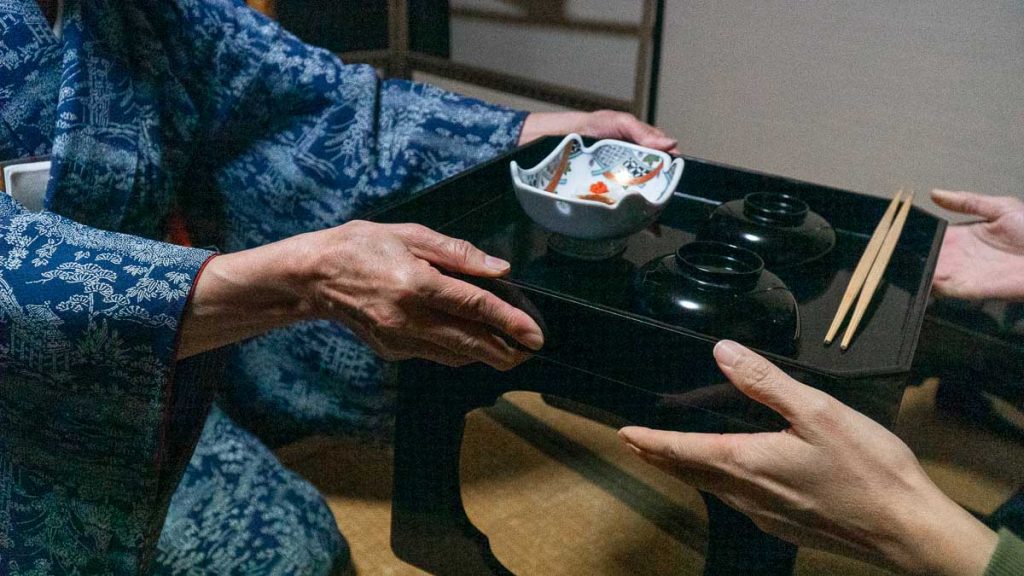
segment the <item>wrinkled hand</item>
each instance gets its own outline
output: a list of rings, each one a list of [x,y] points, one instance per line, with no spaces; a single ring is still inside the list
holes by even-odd
[[[641,121],[629,113],[605,110],[590,113],[576,112],[552,113],[531,113],[525,121],[519,142],[521,145],[543,136],[575,133],[599,139],[606,138],[626,140],[643,146],[677,154],[677,141],[659,129]]]
[[[485,290],[443,274],[439,269],[482,277],[500,277],[509,271],[509,263],[487,255],[470,244],[412,224],[386,225],[354,221],[341,226],[286,240],[301,246],[308,259],[304,274],[313,316],[340,321],[350,328],[384,358],[391,361],[417,357],[459,367],[479,360],[499,370],[510,369],[526,359],[528,354],[511,346],[500,334],[505,334],[530,349],[537,350],[544,344],[541,330],[529,316]]]
[[[937,295],[972,300],[995,299],[1014,301],[1024,301],[1024,202],[1013,197],[994,197],[971,193],[932,190],[934,203],[948,210],[981,218],[979,222],[948,227],[939,256],[934,281],[934,289]]]
[[[716,496],[751,518],[762,529],[796,544],[837,552],[909,572],[925,574],[981,574],[995,548],[996,535],[949,499],[931,482],[907,446],[886,429],[823,392],[797,382],[762,357],[733,342],[723,341],[715,347],[715,357],[723,373],[747,396],[774,409],[791,424],[783,432],[721,435],[659,431],[636,427],[622,428],[619,436],[645,460]]]

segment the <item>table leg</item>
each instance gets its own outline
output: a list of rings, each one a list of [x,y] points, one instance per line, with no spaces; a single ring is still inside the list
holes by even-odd
[[[796,546],[761,531],[749,518],[725,504],[713,495],[701,492],[708,510],[709,524],[708,542],[704,572],[704,576],[725,576],[755,574],[763,576],[787,576],[792,573],[798,551]]]
[[[395,465],[391,546],[399,558],[433,574],[448,575],[486,576],[511,574],[491,552],[488,538],[471,523],[464,510],[459,479],[461,445],[467,413],[479,407],[490,406],[508,389],[526,389],[556,394],[592,405],[603,406],[628,418],[642,421],[655,408],[622,390],[581,387],[574,389],[558,378],[531,378],[532,373],[523,373],[514,385],[495,374],[475,377],[439,367],[420,365],[398,389],[394,457]],[[795,561],[797,547],[762,532],[747,518],[709,494],[702,493],[709,515],[708,546],[704,573],[708,576],[728,576],[739,574],[782,576],[791,574]],[[719,429],[722,423],[688,422],[697,429]],[[671,414],[679,415],[681,408],[672,406]],[[672,429],[671,422],[654,419]]]
[[[443,388],[433,388],[431,395],[400,389],[396,419],[395,465],[391,543],[394,551],[399,558],[433,574],[442,575],[498,575],[511,574],[492,554],[487,537],[472,524],[465,513],[461,496],[459,476],[459,459],[466,414],[477,407],[492,404],[496,398],[476,398],[477,402],[440,393]]]

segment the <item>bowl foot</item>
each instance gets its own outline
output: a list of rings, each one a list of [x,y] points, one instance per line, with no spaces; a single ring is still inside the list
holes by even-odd
[[[627,246],[628,238],[593,240],[574,238],[555,233],[549,237],[548,245],[552,250],[562,255],[572,258],[591,261],[603,260],[615,257],[621,254]]]

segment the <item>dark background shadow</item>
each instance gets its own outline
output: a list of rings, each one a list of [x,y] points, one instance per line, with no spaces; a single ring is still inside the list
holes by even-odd
[[[306,42],[337,52],[386,49],[388,41],[387,3],[380,0],[279,0],[277,4],[277,16],[283,26]],[[408,0],[411,50],[447,58],[449,54],[449,40],[450,36],[448,0]]]

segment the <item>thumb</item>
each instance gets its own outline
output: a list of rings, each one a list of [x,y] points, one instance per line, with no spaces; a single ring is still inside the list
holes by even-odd
[[[797,381],[790,377],[779,368],[761,356],[733,341],[723,340],[714,347],[714,356],[720,368],[729,380],[744,394],[754,400],[774,410],[788,421],[795,429],[799,429],[829,410],[837,401],[827,394]]]
[[[414,255],[449,271],[476,276],[497,277],[507,274],[511,267],[507,261],[488,255],[467,241],[446,236],[423,226],[410,224],[400,226],[399,235],[404,241],[407,247]]]
[[[990,196],[970,192],[956,191],[950,191],[939,189],[932,189],[931,196],[934,202],[941,207],[954,212],[978,216],[987,220],[995,220],[1007,213],[1017,209],[1021,209],[1024,205],[1017,198]]]

